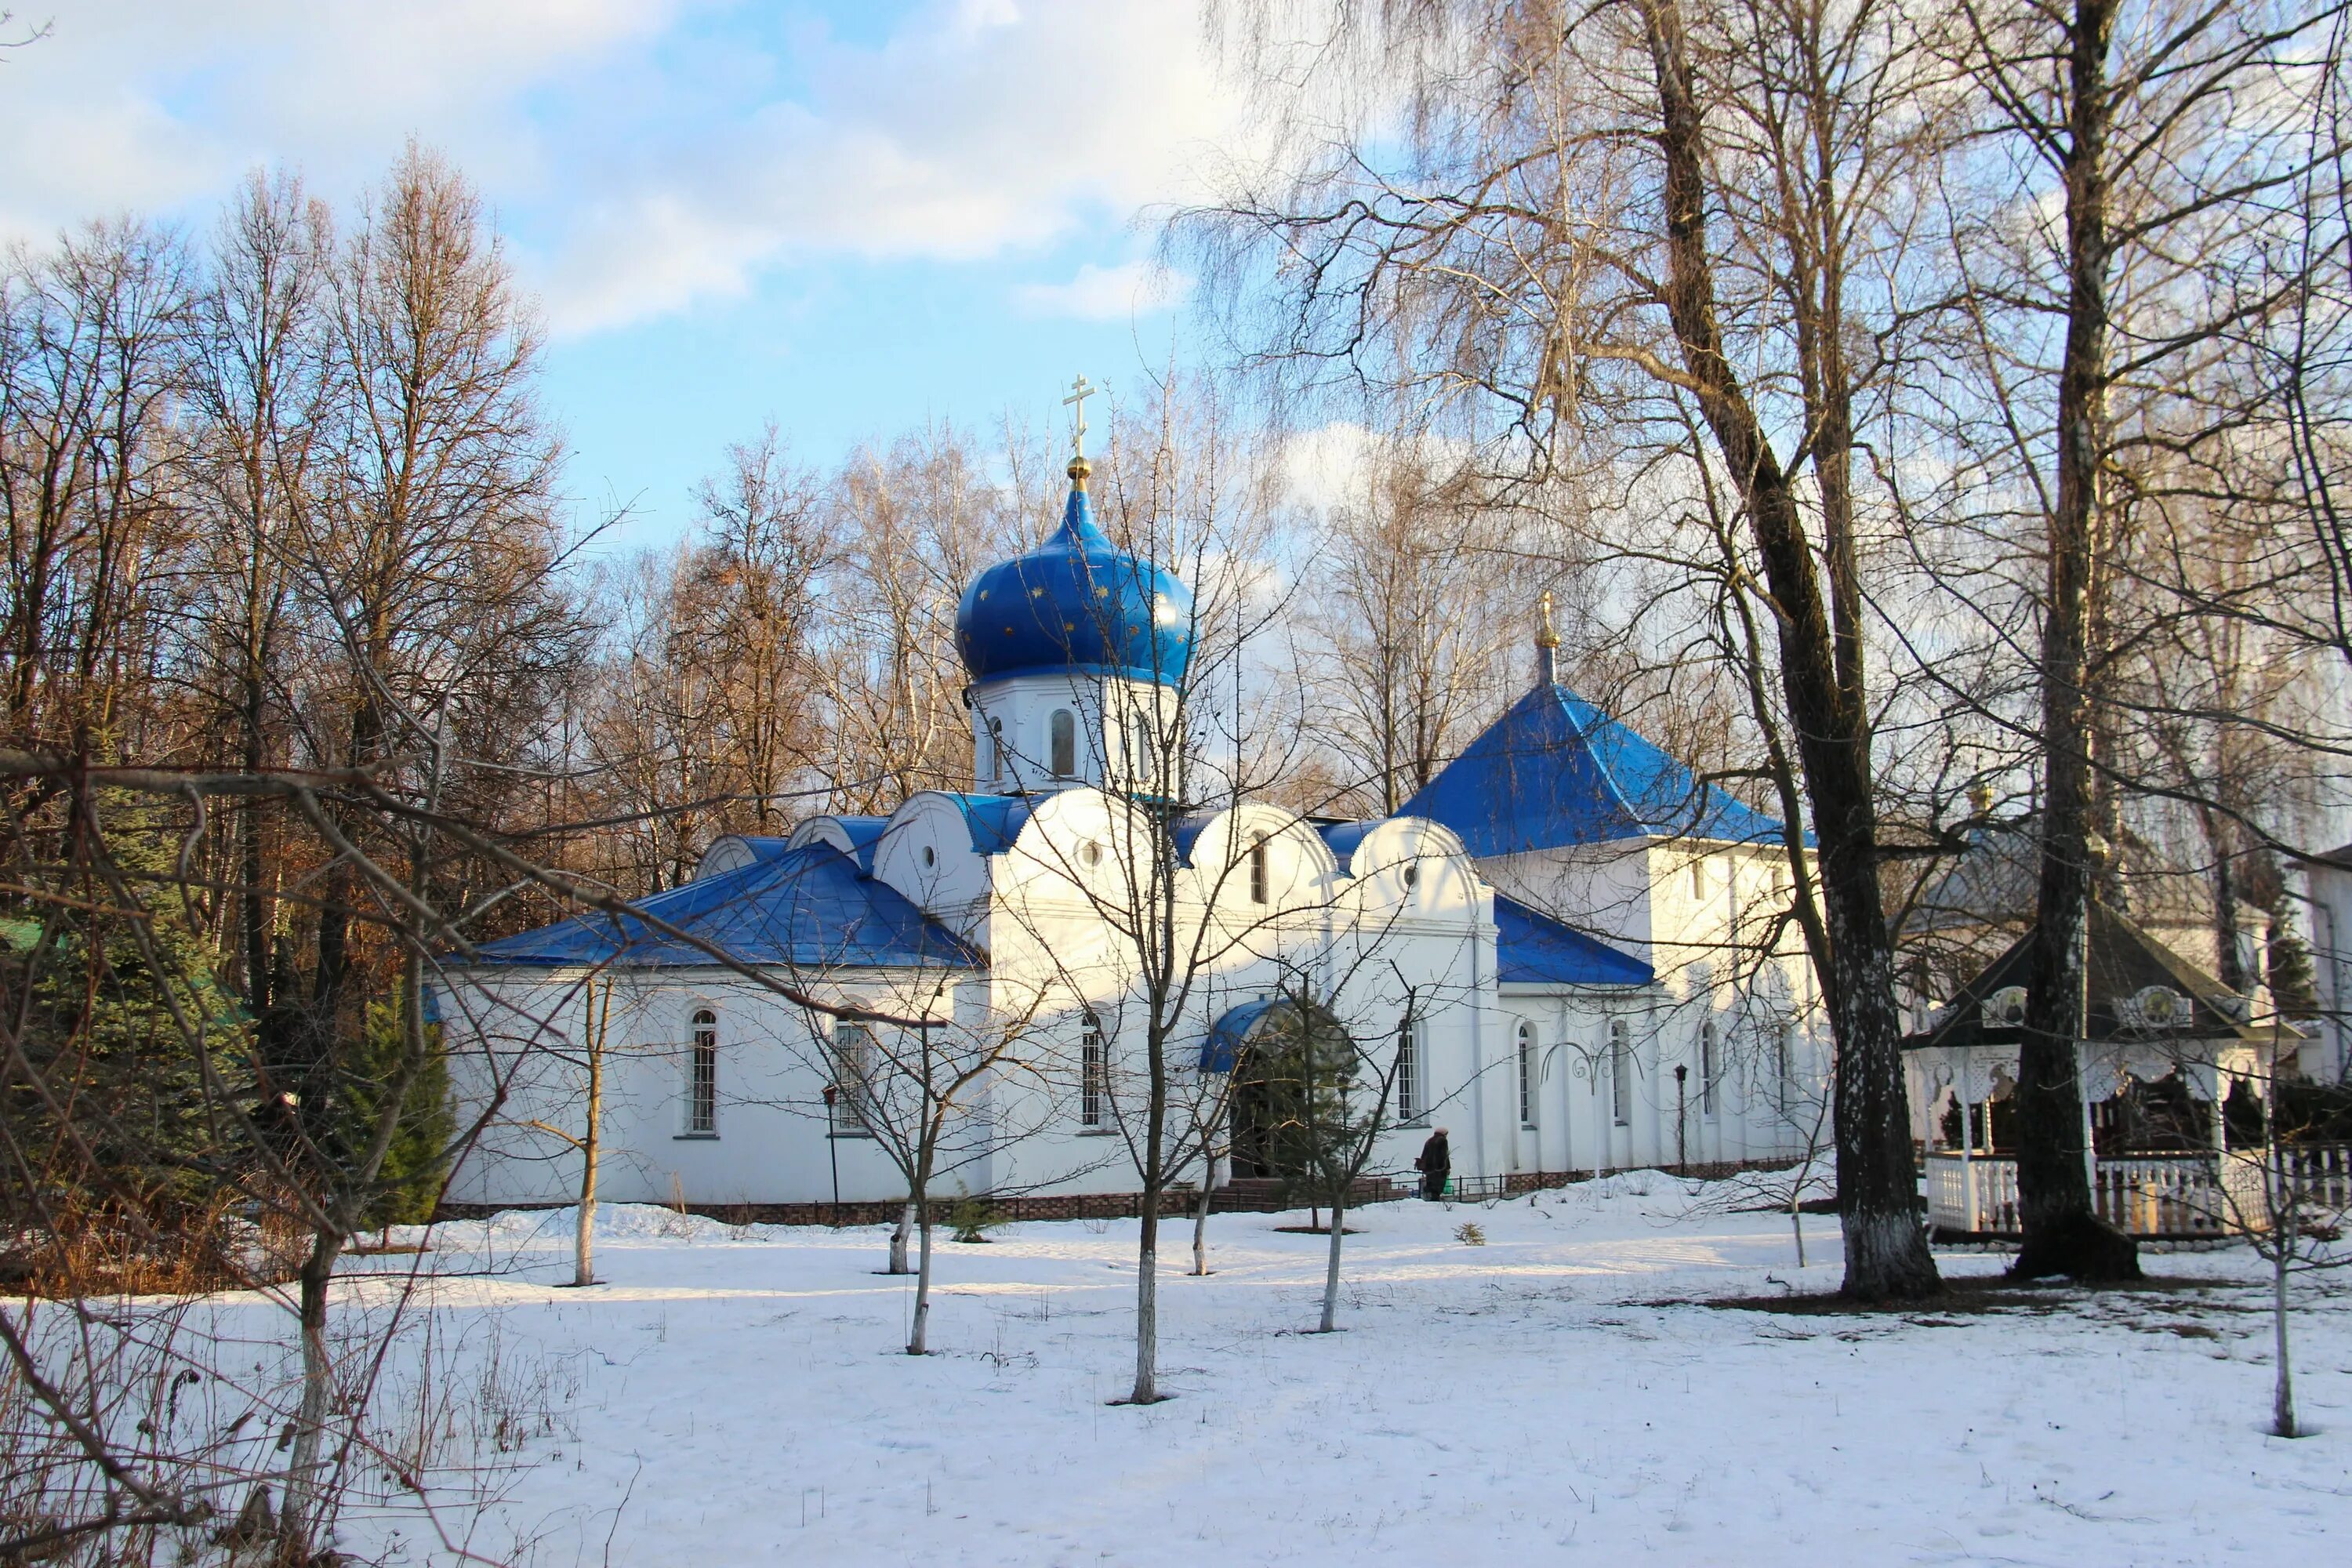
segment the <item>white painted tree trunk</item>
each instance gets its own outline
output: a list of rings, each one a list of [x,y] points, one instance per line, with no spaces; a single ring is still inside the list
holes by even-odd
[[[583,1135],[581,1143],[583,1168],[576,1221],[574,1287],[585,1288],[596,1283],[593,1271],[593,1232],[597,1204],[600,1155],[602,1079],[602,1050],[600,1038],[591,1044],[588,1053],[588,1080]]]
[[[1807,1266],[1804,1237],[1802,1232],[1801,1202],[1801,1183],[1798,1197],[1792,1198],[1790,1210],[1796,1253],[1796,1265],[1801,1270]]]
[[[2290,1357],[2287,1287],[2290,1244],[2279,1237],[2273,1247],[2273,1295],[2275,1370],[2273,1405],[2273,1435],[2286,1439],[2299,1436],[2294,1401]]]
[[[326,1331],[330,1288],[334,1262],[343,1239],[330,1230],[317,1231],[300,1276],[299,1324],[302,1383],[286,1485],[286,1505],[280,1523],[287,1542],[304,1560],[328,1525],[325,1489],[321,1485],[325,1427],[332,1404],[332,1364]]]
[[[1332,1206],[1325,1288],[1318,1332],[1329,1333],[1336,1331],[1336,1313],[1339,1289],[1344,1228],[1345,1204],[1342,1200]]]
[[[905,1275],[912,1271],[908,1258],[908,1243],[917,1225],[918,1206],[911,1195],[903,1207],[898,1221],[890,1237],[887,1273],[894,1276]]]
[[[1192,1245],[1193,1263],[1192,1272],[1195,1277],[1205,1277],[1208,1272],[1205,1264],[1205,1228],[1211,1207],[1213,1189],[1211,1184],[1213,1173],[1213,1161],[1210,1166],[1211,1175],[1204,1177],[1196,1211]]]
[[[927,1331],[934,1249],[935,1226],[929,1215],[928,1204],[919,1208],[919,1265],[918,1269],[914,1308],[907,1352],[911,1355],[927,1354]]]
[[[1148,1190],[1144,1194],[1141,1231],[1139,1243],[1135,1381],[1130,1394],[1130,1403],[1150,1404],[1159,1400],[1156,1383],[1157,1322],[1156,1269],[1158,1193]]]

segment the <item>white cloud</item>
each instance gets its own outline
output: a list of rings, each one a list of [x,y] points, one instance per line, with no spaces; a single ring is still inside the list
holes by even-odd
[[[813,85],[804,100],[775,100],[740,118],[691,126],[671,142],[634,152],[616,170],[609,199],[582,216],[548,281],[558,329],[583,330],[678,309],[707,294],[741,289],[762,267],[815,256],[968,260],[1045,246],[1107,216],[1122,222],[1141,206],[1182,194],[1194,150],[1232,132],[1242,117],[1204,53],[1195,0],[1153,0],[1111,6],[1083,0],[931,0],[875,48],[815,40],[799,61]],[[1031,309],[1115,315],[1160,303],[1109,268],[1023,300]]]
[[[1048,317],[1065,317],[1088,321],[1118,321],[1152,314],[1180,303],[1191,290],[1193,280],[1154,261],[1139,259],[1111,267],[1084,264],[1073,278],[1062,283],[1022,285],[1013,291],[1014,301],[1027,315]]]
[[[1384,442],[1360,423],[1336,421],[1290,436],[1284,444],[1279,465],[1286,492],[1294,502],[1320,511],[1361,500],[1368,474],[1376,464]]]
[[[48,33],[0,65],[0,142],[19,150],[0,173],[0,235],[37,239],[80,219],[123,209],[166,210],[218,196],[248,167],[266,163],[299,167],[323,190],[341,195],[380,173],[411,133],[449,151],[493,191],[526,191],[544,172],[526,97],[627,44],[641,44],[668,26],[677,7],[671,0],[57,0],[42,8]]]
[[[118,209],[202,213],[255,163],[286,163],[339,198],[378,175],[411,133],[451,154],[497,205],[560,332],[624,324],[748,290],[765,268],[823,257],[961,260],[1034,250],[1186,193],[1198,149],[1232,139],[1243,117],[1205,48],[1197,0],[921,0],[877,43],[844,42],[813,22],[778,21],[768,0],[56,0],[54,34],[0,67],[0,142],[34,153],[0,166],[0,236],[40,238],[63,224]],[[1159,307],[1178,279],[1150,289],[1139,268],[1095,268],[1022,300],[1026,308],[1096,315]]]

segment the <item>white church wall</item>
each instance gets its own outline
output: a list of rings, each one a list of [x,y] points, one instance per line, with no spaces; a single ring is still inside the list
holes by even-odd
[[[971,821],[961,801],[949,794],[927,791],[913,795],[893,813],[876,845],[871,875],[968,940],[984,913],[992,889],[988,857],[973,846]]]
[[[823,1101],[828,1069],[810,1014],[724,970],[618,971],[605,1033],[600,1195],[614,1202],[754,1203],[828,1200],[837,1157],[842,1201],[886,1200],[903,1194],[904,1184],[881,1148],[867,1137],[835,1136]],[[451,1058],[452,1097],[462,1117],[478,1111],[500,1079],[508,1085],[508,1102],[453,1178],[449,1196],[455,1202],[506,1205],[572,1202],[577,1194],[581,1156],[563,1139],[531,1123],[577,1135],[585,1125],[583,973],[478,974],[460,971],[440,1004]],[[706,1012],[716,1037],[715,1120],[707,1132],[690,1125],[690,1083],[697,1016]],[[821,990],[831,998],[899,1012],[910,999],[903,976],[825,976]]]
[[[1653,852],[1648,839],[1629,840],[1479,858],[1477,870],[1497,891],[1644,962],[1650,962],[1654,929],[1666,929],[1653,905]]]

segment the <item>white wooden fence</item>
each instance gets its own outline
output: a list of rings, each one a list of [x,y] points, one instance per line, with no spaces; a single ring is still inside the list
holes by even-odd
[[[2095,1209],[2102,1219],[2132,1236],[2178,1238],[2219,1237],[2271,1224],[2273,1183],[2261,1152],[2235,1152],[2226,1154],[2145,1155],[2098,1159],[2094,1194]],[[1941,1230],[1979,1235],[2021,1235],[2014,1158],[1937,1152],[1927,1155],[1927,1194],[1931,1222]],[[2325,1223],[2352,1212],[2352,1144],[2296,1145],[2283,1151],[2278,1191],[2292,1191],[2305,1223]]]

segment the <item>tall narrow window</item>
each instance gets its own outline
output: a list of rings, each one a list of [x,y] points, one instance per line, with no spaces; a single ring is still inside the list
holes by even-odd
[[[1076,728],[1075,715],[1067,709],[1056,709],[1049,719],[1049,767],[1054,777],[1064,779],[1075,776],[1076,770]]]
[[[1776,1037],[1777,1101],[1779,1111],[1785,1116],[1792,1113],[1797,1100],[1795,1025],[1791,1022],[1783,1022],[1779,1026]]]
[[[1396,1089],[1396,1115],[1400,1122],[1412,1123],[1419,1120],[1425,1109],[1421,1085],[1422,1056],[1418,1023],[1409,1016],[1399,1023],[1397,1037]]]
[[[1004,748],[1000,721],[983,713],[982,721],[985,775],[992,783],[1003,778]]]
[[[1717,1084],[1718,1070],[1718,1038],[1717,1026],[1711,1020],[1702,1024],[1699,1037],[1700,1099],[1702,1114],[1710,1118],[1717,1113]]]
[[[1519,1123],[1523,1130],[1534,1130],[1537,1126],[1537,1095],[1536,1091],[1537,1044],[1536,1033],[1533,1024],[1522,1021],[1517,1026],[1517,1038]]]
[[[1610,1025],[1609,1047],[1613,1124],[1622,1127],[1630,1127],[1633,1095],[1633,1063],[1627,1025],[1622,1020],[1615,1020]]]
[[[718,1022],[713,1013],[705,1009],[692,1015],[692,1040],[688,1079],[688,1132],[695,1134],[716,1135]]]
[[[1107,1047],[1099,1020],[1090,1013],[1085,1016],[1081,1036],[1081,1069],[1079,1119],[1082,1127],[1092,1129],[1105,1127],[1108,1119],[1108,1080]]]
[[[1269,851],[1265,839],[1261,836],[1253,842],[1249,854],[1249,886],[1251,901],[1259,904],[1267,903],[1269,895]]]
[[[833,1131],[839,1134],[865,1133],[872,1107],[875,1037],[869,1026],[837,1020],[833,1029],[835,1068],[837,1090],[833,1108]]]

